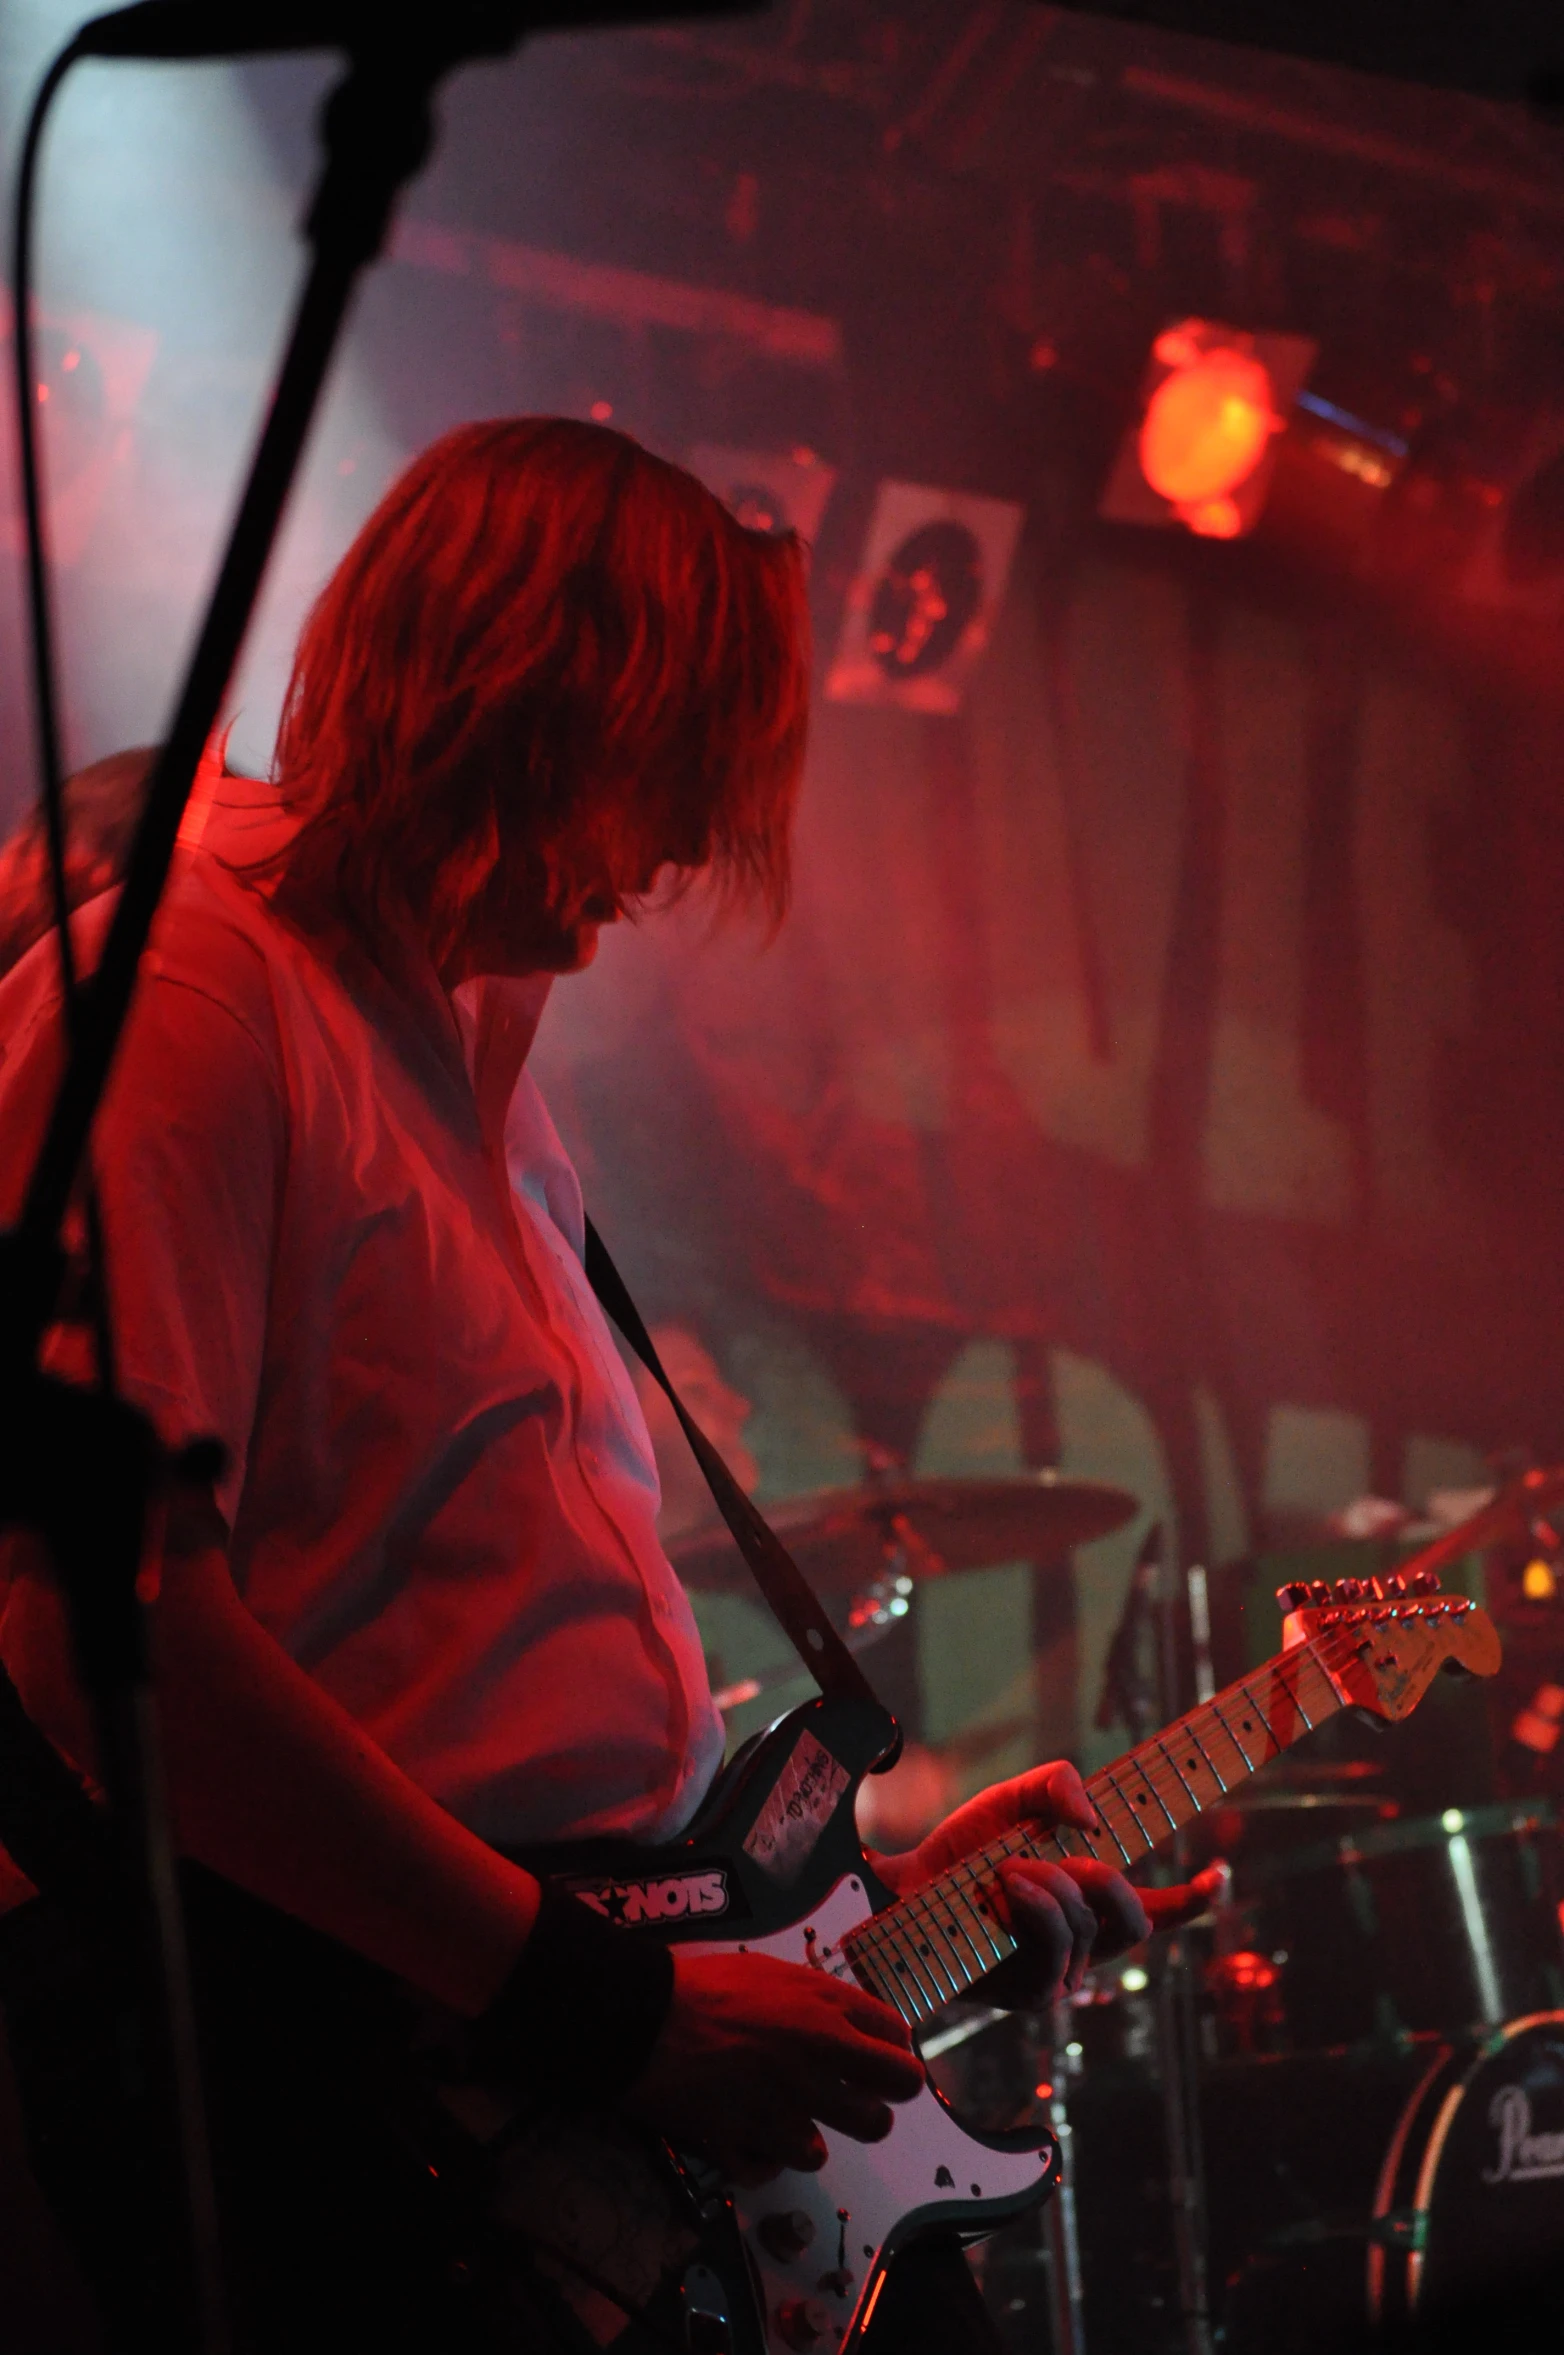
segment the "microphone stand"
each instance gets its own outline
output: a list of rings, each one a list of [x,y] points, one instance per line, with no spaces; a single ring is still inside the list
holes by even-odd
[[[1212,2355],[1207,2252],[1207,2199],[1198,2082],[1198,2035],[1193,1958],[1184,1931],[1174,1931],[1167,1941],[1156,1980],[1156,2022],[1179,2308],[1186,2355]],[[1157,1723],[1167,1726],[1181,1713],[1178,1627],[1181,1605],[1189,1610],[1195,1650],[1197,1699],[1213,1695],[1205,1572],[1191,1568],[1185,1585],[1172,1546],[1163,1540],[1157,1611],[1159,1697]],[[1174,1836],[1174,1877],[1188,1876],[1187,1835],[1181,1830]]]
[[[196,764],[224,700],[295,472],[358,276],[380,252],[397,191],[429,152],[434,85],[467,55],[503,55],[521,36],[520,12],[479,41],[455,8],[456,38],[429,39],[416,19],[386,20],[376,48],[356,54],[323,108],[324,167],[304,227],[313,254],[240,506],[136,836],[124,884],[95,977],[81,992],[68,1057],[16,1228],[0,1237],[0,1526],[40,1533],[64,1594],[78,1673],[92,1706],[99,1776],[107,1796],[117,1872],[104,1904],[87,1907],[105,1984],[133,2017],[122,2081],[128,2162],[145,2202],[144,2259],[140,2284],[129,2291],[136,2353],[224,2355],[229,2345],[181,1913],[159,1763],[144,1611],[136,1592],[150,1516],[174,1480],[211,1481],[221,1457],[210,1443],[170,1465],[145,1418],[118,1398],[50,1380],[38,1370],[42,1339],[56,1312],[66,1262],[61,1236],[169,867]],[[0,1693],[0,1737],[14,1767],[35,1735],[7,1679]]]
[[[1150,1736],[1176,1709],[1158,1719],[1158,1704],[1164,1679],[1160,1669],[1147,1658],[1147,1636],[1156,1610],[1164,1542],[1162,1522],[1152,1522],[1138,1550],[1117,1622],[1104,1660],[1102,1686],[1094,1720],[1095,1727],[1102,1732],[1122,1722],[1128,1728],[1133,1746]]]
[[[1078,2211],[1074,2187],[1074,2144],[1068,2089],[1080,2067],[1069,2051],[1074,2031],[1069,2000],[1061,1997],[1049,2011],[1048,2117],[1061,2151],[1063,2170],[1058,2190],[1043,2212],[1042,2237],[1049,2284],[1051,2355],[1086,2355],[1087,2336]],[[1105,1659],[1101,1692],[1093,1723],[1103,1731],[1123,1721],[1136,1744],[1156,1728],[1156,1679],[1145,1656],[1156,1603],[1163,1540],[1161,1522],[1154,1522],[1141,1542]]]

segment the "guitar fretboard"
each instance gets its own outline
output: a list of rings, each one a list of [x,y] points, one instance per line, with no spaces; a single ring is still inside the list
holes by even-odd
[[[859,1980],[916,2026],[975,1985],[1017,1949],[1017,1940],[995,1908],[996,1869],[1008,1858],[1094,1858],[1121,1869],[1138,1863],[1226,1793],[1344,1705],[1313,1644],[1302,1644],[1239,1680],[1089,1779],[1085,1787],[1103,1828],[1095,1834],[1022,1825],[987,1845],[852,1932],[844,1942],[846,1957]]]

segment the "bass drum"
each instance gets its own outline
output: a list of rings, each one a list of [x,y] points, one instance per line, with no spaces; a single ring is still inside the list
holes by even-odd
[[[1420,2355],[1465,2355],[1491,2345],[1510,2355],[1555,2355],[1564,2345],[1564,2012],[1549,2012],[1446,2040],[1419,2039],[1404,2058],[1403,2097],[1393,2123],[1382,2098],[1392,2080],[1391,2058],[1374,2065],[1366,2053],[1319,2055],[1311,2067],[1313,2097],[1295,2115],[1254,2099],[1269,2074],[1273,2098],[1300,2062],[1213,2072],[1226,2086],[1208,2088],[1207,2142],[1217,2254],[1218,2306],[1226,2355],[1373,2355],[1404,2349]],[[1290,2191],[1285,2214],[1275,2197],[1239,2196],[1244,2228],[1232,2234],[1234,2179],[1227,2172],[1244,2140],[1271,2143]],[[1320,2132],[1333,2107],[1335,2136]]]
[[[1511,2023],[1472,2039],[1431,2070],[1408,2104],[1381,2171],[1368,2264],[1369,2311],[1391,2337],[1413,2336],[1430,2344],[1469,2347],[1484,2339],[1516,2350],[1564,2346],[1564,2013],[1552,2012]]]

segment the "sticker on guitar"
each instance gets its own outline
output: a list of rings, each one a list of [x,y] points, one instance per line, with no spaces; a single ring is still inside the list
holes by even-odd
[[[847,1770],[811,1733],[802,1732],[742,1847],[769,1876],[785,1886],[796,1879],[808,1861],[851,1779]]]
[[[621,1926],[636,1927],[648,1922],[672,1922],[691,1917],[717,1917],[729,1911],[730,1898],[727,1872],[719,1867],[636,1879],[571,1879],[565,1885],[571,1894],[599,1914]]]

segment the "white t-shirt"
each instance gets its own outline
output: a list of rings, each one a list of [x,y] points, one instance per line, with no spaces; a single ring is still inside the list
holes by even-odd
[[[122,1384],[172,1443],[214,1431],[231,1451],[220,1493],[237,1589],[262,1625],[420,1786],[480,1835],[503,1846],[613,1831],[654,1841],[681,1829],[708,1785],[724,1746],[691,1609],[655,1533],[658,1480],[640,1408],[582,1268],[582,1204],[578,1181],[533,1081],[523,1072],[504,1126],[508,1185],[484,1150],[466,1059],[481,982],[447,998],[422,954],[408,946],[393,983],[346,930],[298,928],[220,859],[254,857],[276,823],[268,804],[212,814],[201,849],[182,853],[96,1135]],[[13,1216],[59,1053],[54,945],[46,939],[0,985],[0,1193]],[[78,919],[89,958],[108,920],[105,898]]]

